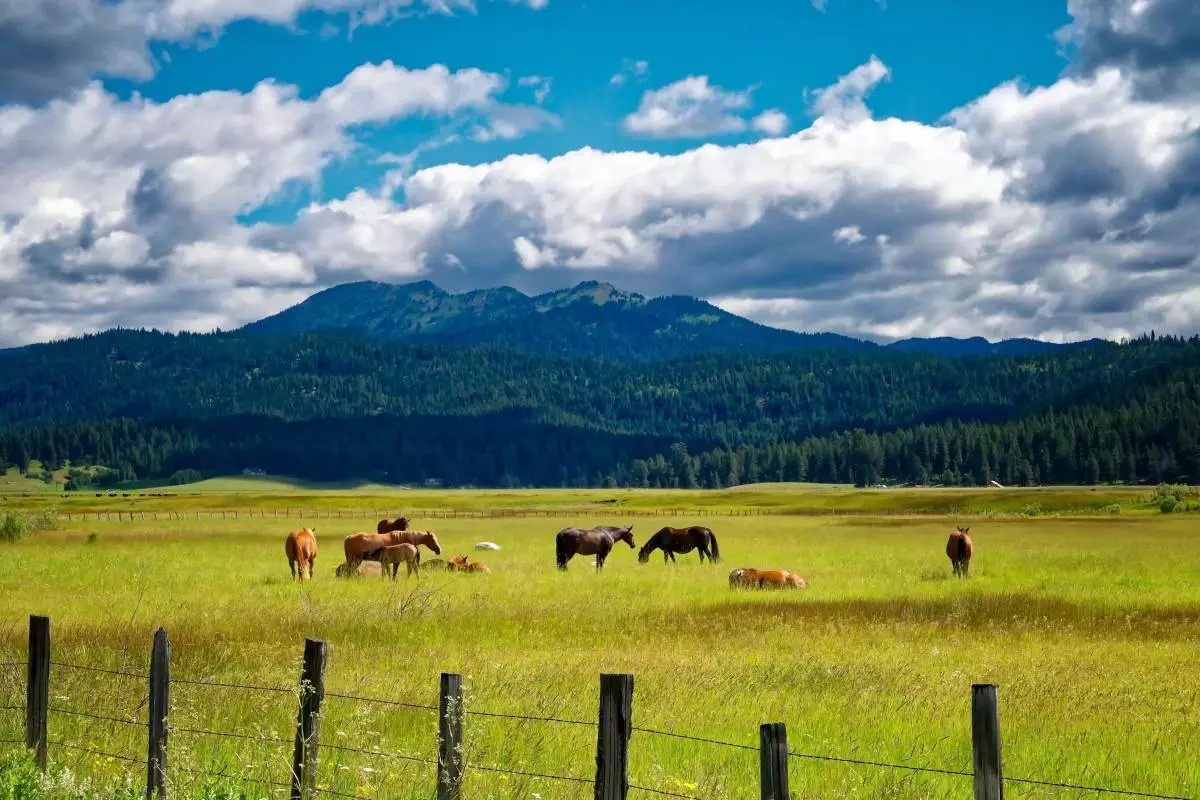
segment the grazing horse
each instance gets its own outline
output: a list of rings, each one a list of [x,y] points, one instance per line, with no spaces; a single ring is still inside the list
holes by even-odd
[[[946,548],[946,552],[952,563],[954,575],[965,578],[969,576],[969,564],[973,554],[973,543],[968,533],[969,527],[957,526],[956,530],[950,535]]]
[[[353,534],[345,538],[344,543],[345,561],[351,565],[363,560],[379,561],[379,552],[382,548],[405,543],[415,545],[424,545],[436,554],[441,554],[441,548],[434,534],[428,531],[398,531],[385,534],[362,532]]]
[[[729,576],[729,585],[731,589],[742,588],[773,589],[806,588],[807,584],[802,577],[795,573],[787,570],[761,570],[750,568],[740,568],[731,572]]]
[[[300,582],[313,577],[313,568],[317,552],[317,545],[315,535],[315,529],[304,528],[289,533],[285,542],[285,551],[294,581],[298,578]]]
[[[377,527],[377,533],[382,534],[393,532],[408,530],[408,518],[400,517],[394,520],[383,519],[378,522]]]
[[[383,569],[381,563],[377,561],[362,561],[355,566],[345,563],[341,564],[336,568],[335,573],[336,577],[341,578],[366,577],[383,574]]]
[[[617,541],[625,541],[631,549],[635,548],[631,525],[623,528],[610,526],[598,526],[590,529],[568,528],[561,531],[556,535],[556,553],[558,569],[565,571],[569,560],[575,555],[596,555],[596,570],[602,569],[605,561]]]
[[[399,565],[404,562],[407,566],[407,577],[417,573],[419,578],[420,558],[420,552],[414,544],[402,543],[397,545],[386,547],[381,550],[379,556],[383,574],[386,575],[388,566],[391,565],[391,578],[396,581]]]
[[[698,550],[701,563],[707,558],[714,563],[720,560],[719,548],[716,537],[709,528],[701,526],[693,526],[686,528],[665,527],[649,538],[639,552],[638,559],[640,563],[647,563],[651,553],[656,549],[662,549],[665,564],[669,560],[674,563],[676,554],[686,554],[694,549]]]
[[[471,563],[465,554],[461,554],[451,558],[447,563],[450,570],[452,571],[472,573],[490,573],[490,569],[482,562],[476,561]]]

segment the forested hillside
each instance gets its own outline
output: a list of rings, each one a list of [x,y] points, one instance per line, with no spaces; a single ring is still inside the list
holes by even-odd
[[[1177,479],[1196,475],[1200,341],[1150,337],[1120,345],[1105,343],[1020,357],[946,358],[884,350],[821,350],[750,356],[722,351],[652,364],[383,341],[349,333],[176,335],[130,331],[113,332],[8,352],[0,356],[0,464],[103,464],[125,478],[162,478],[187,469],[223,474],[251,467],[314,479],[369,478],[403,481],[431,478],[482,485],[716,485],[765,480],[1045,483]]]

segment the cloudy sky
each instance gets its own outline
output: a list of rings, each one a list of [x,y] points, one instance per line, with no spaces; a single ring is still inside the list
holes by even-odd
[[[745,0],[741,3],[665,0],[0,0],[0,347],[119,326],[203,330],[233,327],[279,310],[329,285],[362,279],[402,282],[428,278],[452,291],[505,284],[533,293],[598,278],[645,294],[690,293],[770,325],[890,338],[914,335],[1035,336],[1052,340],[1200,330],[1200,8],[1194,0],[886,0]]]

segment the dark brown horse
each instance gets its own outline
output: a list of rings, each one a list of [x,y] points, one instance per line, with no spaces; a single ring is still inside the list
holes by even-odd
[[[383,519],[378,522],[377,527],[377,533],[382,534],[401,531],[407,531],[409,522],[407,518],[401,517],[394,520]]]
[[[719,548],[716,537],[709,528],[701,526],[692,526],[687,528],[664,527],[651,537],[640,550],[638,556],[639,562],[646,563],[654,550],[659,549],[663,551],[664,562],[675,563],[675,554],[689,554],[693,549],[698,550],[701,563],[707,558],[714,563],[720,560]]]
[[[598,526],[590,529],[568,528],[561,531],[556,535],[556,556],[558,569],[565,571],[569,560],[575,555],[596,555],[596,570],[602,569],[605,561],[617,541],[625,541],[631,549],[635,548],[631,525],[623,528],[610,526]]]
[[[946,548],[946,552],[952,563],[954,575],[965,578],[969,576],[969,565],[973,552],[973,543],[968,533],[969,527],[957,526],[956,530],[950,535]]]

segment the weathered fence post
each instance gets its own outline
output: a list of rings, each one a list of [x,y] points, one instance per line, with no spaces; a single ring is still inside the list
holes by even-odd
[[[972,688],[972,735],[975,800],[1004,800],[1001,759],[1001,746],[997,687],[992,684],[975,684]]]
[[[149,682],[148,739],[146,796],[148,800],[156,794],[159,799],[167,796],[167,749],[168,725],[167,720],[170,704],[170,645],[166,630],[160,627],[154,636],[150,665]]]
[[[44,771],[47,765],[47,738],[50,664],[50,621],[48,617],[30,615],[29,622],[26,724],[26,748],[34,750],[35,764]]]
[[[761,796],[762,800],[790,800],[788,781],[788,749],[785,723],[767,723],[760,726],[760,758]]]
[[[595,800],[625,800],[628,794],[628,747],[632,731],[633,674],[601,674],[600,681],[599,723],[597,742],[595,792]]]
[[[437,800],[460,800],[464,764],[463,741],[463,718],[462,675],[452,673],[442,673],[440,687],[438,753]]]
[[[315,794],[319,736],[320,708],[324,692],[324,677],[327,648],[325,641],[306,638],[301,680],[298,721],[294,747],[291,789],[291,800],[302,800]]]

